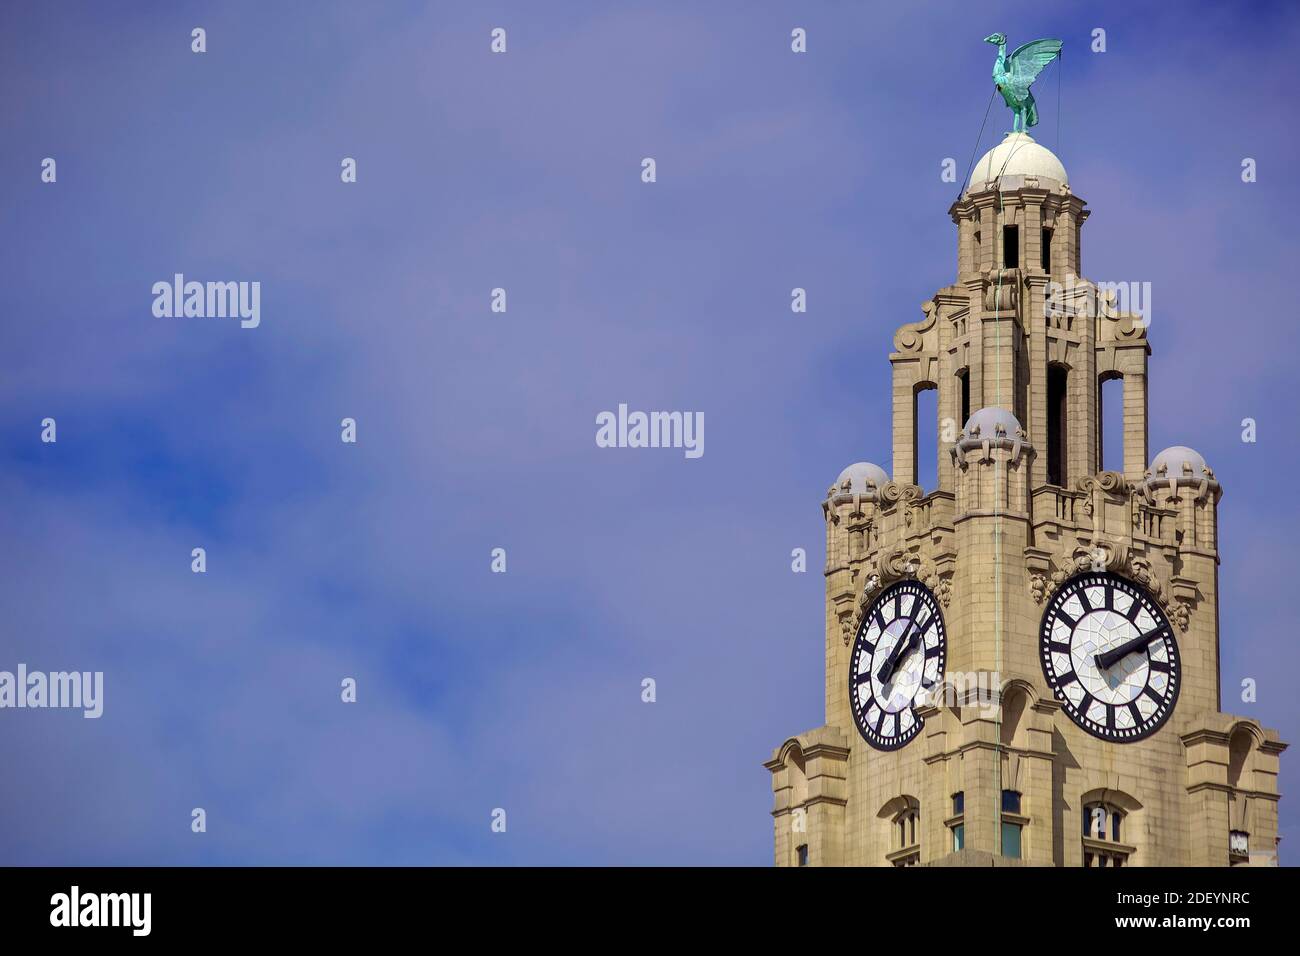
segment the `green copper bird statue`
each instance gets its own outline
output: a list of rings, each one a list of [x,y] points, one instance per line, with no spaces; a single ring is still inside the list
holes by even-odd
[[[1030,87],[1044,67],[1060,54],[1062,42],[1056,39],[1039,39],[1020,46],[1008,57],[1006,50],[1006,35],[995,33],[985,38],[984,42],[998,45],[998,55],[993,68],[992,77],[1006,104],[1014,113],[1012,132],[1026,132],[1028,128],[1038,123],[1037,109]]]

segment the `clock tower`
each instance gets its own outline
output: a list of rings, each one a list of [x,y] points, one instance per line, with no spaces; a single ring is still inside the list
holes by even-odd
[[[1223,712],[1219,670],[1217,505],[1223,490],[1202,455],[1179,445],[1148,457],[1148,328],[1127,287],[1092,283],[1080,273],[1081,232],[1089,213],[1056,156],[1023,132],[1014,132],[981,158],[950,215],[957,228],[956,281],[922,303],[923,319],[897,329],[891,354],[892,472],[862,461],[842,471],[822,504],[826,524],[825,723],[780,744],[766,764],[773,778],[776,865],[1010,865],[1111,866],[1259,865],[1277,863],[1279,736],[1256,721]],[[938,472],[934,489],[917,485],[917,395],[937,390]],[[1123,460],[1101,462],[1102,383],[1122,379]]]

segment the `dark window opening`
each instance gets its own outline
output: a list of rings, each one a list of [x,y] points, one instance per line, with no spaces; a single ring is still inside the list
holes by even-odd
[[[970,417],[970,392],[969,369],[963,369],[957,373],[960,380],[960,411],[961,419],[959,425],[963,430]]]
[[[981,271],[982,267],[981,252],[981,234],[978,230],[973,233],[973,267],[974,271]]]
[[[797,865],[801,867],[808,865],[808,847],[805,843],[797,847]]]
[[[1019,268],[1019,233],[1018,226],[1003,226],[1004,267],[1010,269]]]
[[[964,814],[964,791],[952,794],[953,816]]]
[[[1046,273],[1051,273],[1051,245],[1053,230],[1045,227],[1042,231],[1041,262],[1042,270]]]
[[[1002,790],[1002,810],[1009,813],[1020,814],[1021,798],[1021,793],[1011,790]]]
[[[1064,487],[1067,479],[1066,459],[1067,385],[1067,370],[1056,364],[1048,367],[1047,410],[1047,479],[1050,484]]]

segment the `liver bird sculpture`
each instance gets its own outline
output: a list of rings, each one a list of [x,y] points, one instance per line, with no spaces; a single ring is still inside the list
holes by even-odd
[[[995,33],[985,38],[984,42],[997,45],[999,52],[992,71],[993,79],[1006,104],[1014,113],[1013,132],[1026,132],[1028,128],[1037,124],[1038,116],[1035,102],[1030,87],[1043,68],[1060,54],[1062,42],[1056,39],[1039,39],[1020,46],[1008,57],[1006,50],[1006,35]]]

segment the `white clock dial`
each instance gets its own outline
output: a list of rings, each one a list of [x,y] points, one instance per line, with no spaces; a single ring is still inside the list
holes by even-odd
[[[849,696],[854,719],[861,736],[876,749],[891,750],[899,748],[916,736],[924,722],[915,709],[930,688],[942,679],[946,650],[946,638],[942,616],[932,592],[917,581],[901,581],[885,590],[869,607],[858,630],[850,660]]]
[[[1053,597],[1043,617],[1040,642],[1043,672],[1054,694],[1074,722],[1093,735],[1110,741],[1129,742],[1151,735],[1171,715],[1177,698],[1180,676],[1178,651],[1171,626],[1154,600],[1139,585],[1113,574],[1086,574],[1067,582]]]

